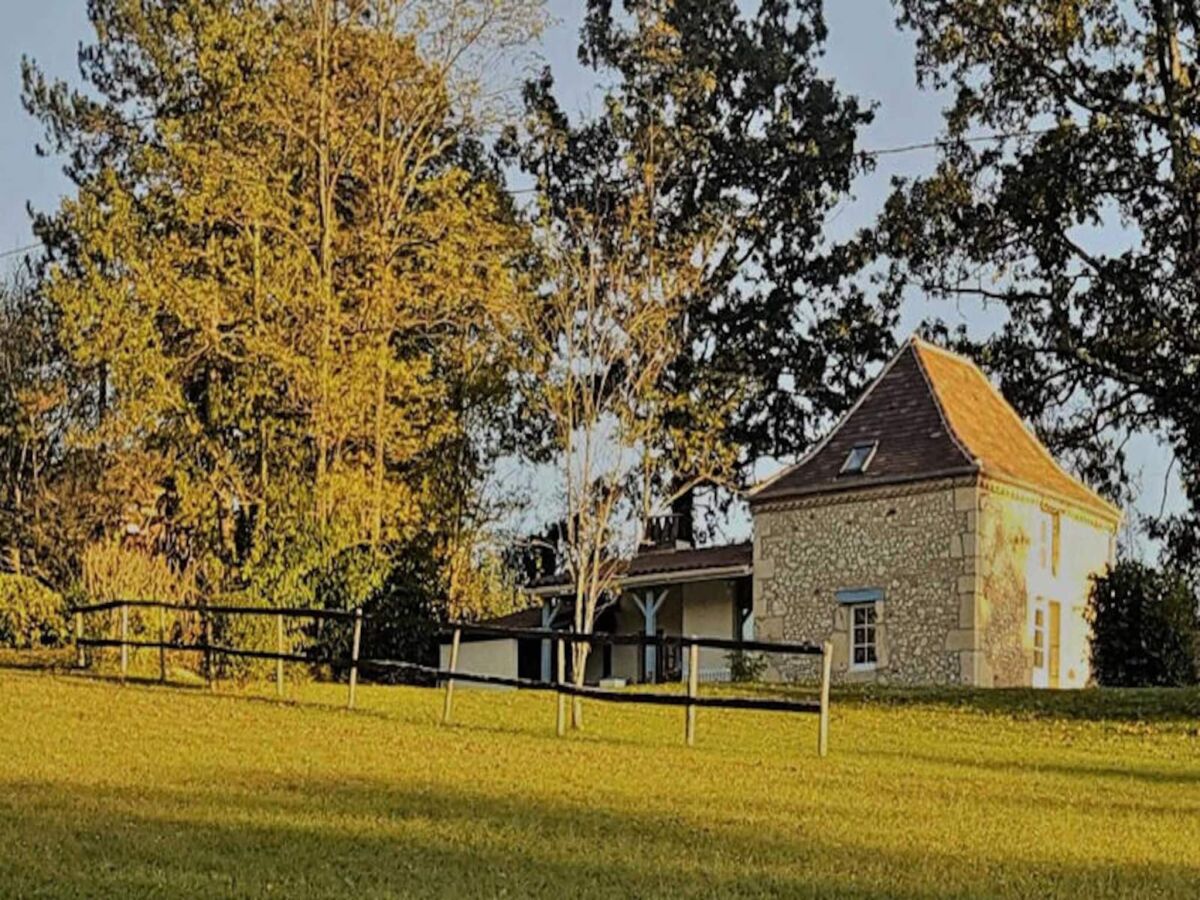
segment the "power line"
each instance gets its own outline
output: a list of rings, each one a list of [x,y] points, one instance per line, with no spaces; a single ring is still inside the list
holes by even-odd
[[[33,243],[6,251],[0,252],[0,259],[3,259],[29,252],[40,248],[44,245],[40,242]]]
[[[875,158],[881,156],[898,154],[928,149],[935,149],[953,145],[957,143],[981,143],[1023,137],[1043,135],[1055,131],[1057,127],[1044,128],[964,137],[956,139],[941,139],[919,143],[861,151],[860,156]]]
[[[960,143],[972,144],[1001,141],[1016,138],[1042,135],[1057,130],[1056,126],[1044,128],[971,136],[954,139],[939,139],[923,142],[859,151],[858,156],[865,158],[877,158],[882,156],[895,155],[931,149],[938,149]],[[41,248],[43,243],[39,242],[6,251],[0,252],[0,260]],[[509,194],[520,195],[535,193],[538,189],[535,187],[507,189]]]

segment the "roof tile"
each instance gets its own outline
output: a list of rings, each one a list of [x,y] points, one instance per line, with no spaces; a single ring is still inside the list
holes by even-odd
[[[906,343],[831,433],[797,464],[759,487],[751,496],[753,504],[793,496],[829,493],[887,483],[978,473],[1023,485],[1113,519],[1120,518],[1118,509],[1062,469],[982,371],[970,360],[915,338]],[[874,458],[863,475],[841,475],[841,469],[850,450],[858,443],[879,441]]]

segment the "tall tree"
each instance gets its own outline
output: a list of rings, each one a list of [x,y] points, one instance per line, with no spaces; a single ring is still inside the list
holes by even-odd
[[[889,351],[895,306],[871,302],[850,279],[868,261],[868,244],[834,244],[826,238],[831,215],[868,163],[856,149],[857,132],[871,120],[871,112],[820,74],[818,64],[826,29],[817,0],[761,0],[748,13],[732,0],[589,0],[578,56],[608,86],[600,115],[574,124],[557,103],[549,71],[525,88],[536,139],[524,143],[518,156],[526,171],[538,179],[558,214],[578,208],[600,216],[640,190],[644,170],[655,173],[654,234],[663,244],[721,231],[710,267],[688,293],[681,322],[686,350],[671,362],[668,378],[673,393],[722,402],[737,393],[739,409],[723,426],[725,440],[740,451],[744,474],[761,456],[791,456],[805,449],[832,413],[843,410],[859,389],[864,366]],[[658,434],[663,442],[696,426],[681,409]],[[696,473],[666,470],[665,476],[683,484]]]
[[[599,216],[578,208],[559,218],[545,196],[537,234],[543,280],[540,304],[515,307],[508,333],[530,350],[528,404],[548,426],[548,438],[561,482],[564,522],[557,542],[564,554],[563,567],[571,588],[574,632],[591,634],[601,605],[616,594],[623,559],[628,558],[628,524],[659,498],[648,472],[657,463],[647,453],[664,428],[665,412],[684,412],[693,423],[687,435],[675,435],[676,466],[695,475],[676,489],[683,494],[700,481],[723,484],[736,462],[736,452],[720,439],[729,406],[692,411],[693,397],[673,393],[666,377],[671,365],[687,349],[682,323],[688,297],[710,262],[712,241],[697,235],[662,243],[655,232],[654,169],[643,169],[642,189]],[[580,642],[572,648],[574,682],[582,685],[590,646]],[[573,725],[581,728],[581,704],[573,704]]]
[[[501,348],[487,321],[494,308],[520,299],[522,289],[512,262],[525,240],[478,145],[477,132],[492,113],[481,80],[481,59],[537,27],[537,5],[349,0],[98,0],[90,7],[98,41],[80,54],[90,93],[73,93],[26,67],[26,103],[46,123],[50,150],[65,154],[77,194],[35,224],[48,248],[44,290],[59,313],[61,341],[76,367],[93,374],[99,414],[77,428],[76,438],[103,453],[110,490],[132,499],[123,516],[165,521],[178,554],[204,560],[210,586],[300,587],[299,575],[360,546],[382,557],[421,533],[455,534],[454,505],[433,472],[469,458],[458,449],[479,439],[467,401],[504,406]]]
[[[1178,461],[1188,508],[1185,516],[1157,524],[1183,556],[1200,561],[1200,415],[1192,399],[1200,388],[1200,146],[1200,87],[1197,83],[1200,6],[1188,0],[968,0],[897,0],[901,23],[916,33],[918,78],[949,93],[945,140],[934,175],[899,183],[880,223],[880,238],[895,260],[896,285],[916,285],[932,295],[998,304],[1006,316],[1001,330],[976,351],[1001,376],[1006,394],[1039,425],[1050,445],[1069,454],[1085,477],[1114,495],[1130,484],[1123,451],[1130,434],[1146,430],[1168,443]]]

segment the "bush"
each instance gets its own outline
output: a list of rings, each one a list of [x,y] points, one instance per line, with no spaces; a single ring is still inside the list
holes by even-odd
[[[1094,579],[1089,610],[1092,629],[1091,664],[1096,681],[1105,686],[1176,686],[1197,684],[1197,651],[1200,646],[1198,635],[1196,597],[1187,580],[1175,573],[1161,571],[1136,561],[1121,561],[1105,576]]]
[[[761,680],[767,668],[767,662],[761,655],[739,650],[734,650],[727,655],[730,666],[731,681],[739,683],[757,682]]]
[[[68,627],[65,603],[61,596],[30,576],[0,575],[0,648],[31,649],[60,646],[68,635]]]

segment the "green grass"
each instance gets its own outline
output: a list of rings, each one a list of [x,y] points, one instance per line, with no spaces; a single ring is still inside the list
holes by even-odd
[[[454,727],[439,728],[440,692],[366,686],[357,712],[341,710],[345,688],[333,685],[292,686],[299,703],[278,703],[262,696],[134,684],[10,668],[0,671],[0,897],[46,897],[745,896],[939,897],[968,895],[1196,897],[1200,891],[1200,695],[1195,692],[851,692],[835,696],[830,757],[816,758],[815,717],[700,710],[697,748],[682,747],[682,711],[586,703],[587,731],[557,741],[551,696],[459,690]]]

